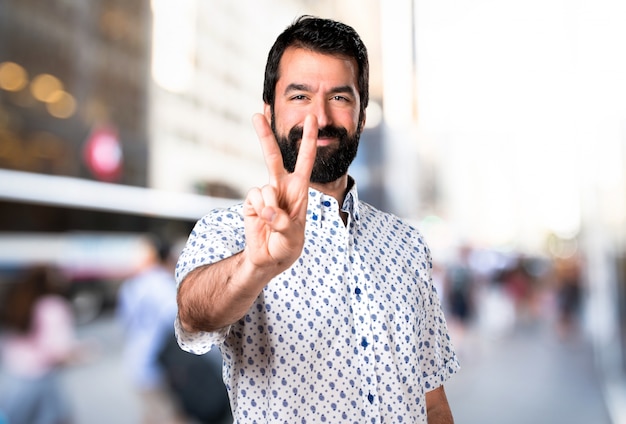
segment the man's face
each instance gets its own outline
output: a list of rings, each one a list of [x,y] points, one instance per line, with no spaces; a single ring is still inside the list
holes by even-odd
[[[360,134],[359,116],[360,104],[357,80],[357,65],[353,60],[317,53],[305,49],[289,47],[284,53],[280,64],[273,112],[269,105],[265,105],[265,113],[271,124],[283,157],[284,166],[290,173],[294,170],[302,133],[304,119],[307,114],[314,114],[317,118],[319,127],[316,158],[311,177],[312,183],[326,183],[334,181],[347,173],[348,167],[356,156]]]

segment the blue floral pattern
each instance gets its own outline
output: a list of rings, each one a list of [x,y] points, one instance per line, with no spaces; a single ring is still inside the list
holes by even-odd
[[[356,186],[352,186],[341,208],[349,214],[347,225],[341,222],[337,200],[310,188],[305,243],[302,255],[290,268],[276,277],[268,284],[247,313],[240,321],[215,333],[185,333],[176,322],[177,338],[182,349],[198,354],[206,353],[214,344],[220,347],[224,361],[223,376],[231,401],[235,423],[426,423],[425,392],[440,386],[460,368],[450,340],[438,297],[431,280],[432,262],[429,249],[418,231],[394,215],[382,212],[358,200]],[[228,209],[215,210],[197,222],[177,265],[176,278],[179,283],[195,267],[216,262],[243,250],[245,242],[241,204]]]

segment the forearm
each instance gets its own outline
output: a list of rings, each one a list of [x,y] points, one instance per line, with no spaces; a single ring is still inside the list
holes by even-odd
[[[446,396],[444,387],[440,386],[432,391],[426,393],[427,416],[428,424],[454,424],[453,416]]]
[[[219,262],[194,269],[184,279],[179,286],[177,298],[179,319],[184,330],[189,332],[206,331],[214,331],[229,325],[240,319],[248,310],[265,286],[278,271],[270,269],[261,269],[248,262],[245,250]]]
[[[445,408],[436,408],[428,411],[428,424],[454,424],[453,417],[450,410]]]

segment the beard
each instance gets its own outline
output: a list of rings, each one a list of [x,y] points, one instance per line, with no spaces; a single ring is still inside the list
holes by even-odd
[[[324,184],[334,181],[346,174],[357,153],[361,131],[357,130],[354,134],[349,134],[345,128],[329,125],[318,130],[318,138],[325,137],[337,138],[339,144],[335,145],[317,147],[316,157],[309,182]],[[272,116],[271,126],[281,152],[284,167],[290,174],[294,172],[303,132],[303,126],[294,126],[286,137],[277,133],[274,116]]]

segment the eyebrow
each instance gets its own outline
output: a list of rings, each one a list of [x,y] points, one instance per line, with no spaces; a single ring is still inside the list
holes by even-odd
[[[302,91],[309,92],[313,91],[311,87],[307,84],[291,83],[286,87],[284,92],[285,94],[289,93],[293,91]],[[356,97],[356,93],[352,86],[346,85],[342,86],[333,87],[329,92],[329,94],[338,94],[342,93],[346,94],[346,93]]]

